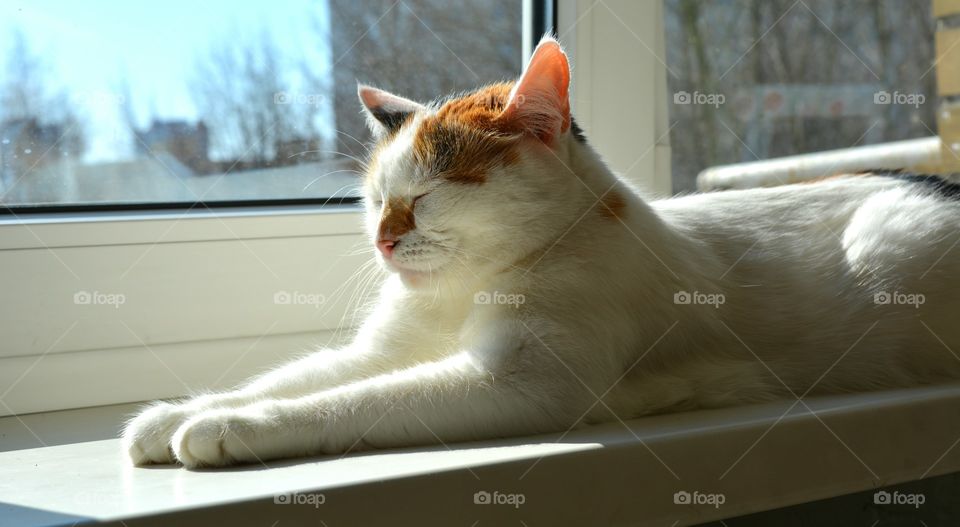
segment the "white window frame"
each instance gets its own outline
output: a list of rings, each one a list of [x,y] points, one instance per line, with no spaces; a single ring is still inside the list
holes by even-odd
[[[671,192],[671,180],[666,61],[663,0],[557,0],[557,34],[571,57],[573,74],[571,95],[573,111],[578,123],[585,129],[590,144],[599,151],[613,170],[625,177],[642,191],[657,196],[668,196]]]
[[[183,396],[197,391],[226,388],[259,371],[319,346],[338,343],[350,332],[347,315],[352,313],[359,283],[351,277],[369,259],[360,206],[309,207],[295,206],[235,209],[12,215],[0,220],[0,289],[5,294],[0,313],[0,416]],[[665,195],[670,189],[669,151],[661,1],[594,0],[560,0],[557,5],[558,34],[571,56],[574,70],[572,93],[575,115],[588,137],[614,169],[642,188]],[[124,304],[76,304],[74,294],[97,293],[103,302],[124,300]],[[274,294],[299,293],[306,304],[275,304]],[[319,309],[309,302],[324,300]]]
[[[257,371],[315,347],[339,341],[346,332],[339,330],[353,289],[342,287],[369,256],[357,252],[365,243],[359,206],[267,207],[245,210],[125,212],[18,216],[0,219],[0,287],[5,292],[0,317],[0,416],[179,396],[201,390],[226,388]],[[77,293],[99,294],[90,304],[74,303]],[[284,304],[282,293],[299,296],[301,303]]]

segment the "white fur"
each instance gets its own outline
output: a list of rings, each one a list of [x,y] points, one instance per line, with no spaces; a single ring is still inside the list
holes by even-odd
[[[884,177],[845,178],[814,184],[698,195],[648,202],[606,168],[594,151],[564,132],[551,147],[526,139],[518,166],[493,171],[481,186],[441,182],[413,162],[410,149],[413,125],[405,128],[386,146],[368,183],[367,213],[372,236],[381,217],[376,201],[427,195],[415,206],[417,227],[400,242],[375,308],[347,349],[321,351],[256,379],[234,392],[201,396],[177,405],[163,403],[140,414],[124,431],[125,447],[135,464],[179,461],[189,467],[255,462],[274,458],[559,431],[586,423],[685,409],[733,405],[803,395],[910,386],[960,378],[960,362],[947,347],[960,351],[960,247],[960,202],[948,201],[912,184]],[[875,293],[924,294],[923,305],[875,304]],[[619,193],[628,203],[618,219],[599,213],[606,194]],[[674,303],[680,292],[724,296],[721,305]],[[512,295],[523,304],[475,303],[475,295],[485,292]]]

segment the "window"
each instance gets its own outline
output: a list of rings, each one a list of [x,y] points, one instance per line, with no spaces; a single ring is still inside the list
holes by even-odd
[[[826,0],[737,0],[717,2],[690,0],[665,0],[665,20],[671,132],[673,192],[695,190],[697,173],[711,166],[936,135],[936,74],[934,70],[934,21],[929,0],[835,2]]]
[[[8,2],[0,6],[0,85],[0,203],[14,210],[48,205],[237,203],[255,200],[304,200],[321,203],[349,201],[357,195],[358,173],[368,137],[356,95],[357,79],[424,101],[486,82],[515,77],[522,65],[522,3],[511,0],[470,0],[453,9],[443,0],[362,1],[186,2],[143,3],[100,0],[81,3],[57,0],[35,4]]]
[[[51,1],[18,5],[0,4],[0,72],[0,121],[5,123],[0,143],[0,230],[0,286],[8,300],[0,310],[0,416],[180,396],[196,390],[227,388],[301,352],[340,343],[349,334],[358,303],[372,290],[361,209],[351,204],[367,134],[356,92],[357,79],[424,101],[518,74],[524,55],[553,19],[547,1],[475,0],[459,4],[455,13],[441,0],[210,2],[136,3]]]

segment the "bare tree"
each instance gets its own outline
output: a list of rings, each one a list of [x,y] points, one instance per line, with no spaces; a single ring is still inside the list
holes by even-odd
[[[520,2],[513,0],[471,0],[457,3],[455,9],[445,0],[407,0],[398,3],[391,0],[357,1],[332,0],[330,4],[331,16],[329,32],[323,32],[330,44],[334,74],[333,94],[339,151],[355,155],[363,151],[362,144],[369,140],[356,93],[356,81],[368,83],[415,100],[426,102],[460,91],[471,89],[485,83],[516,78],[522,66]]]
[[[46,135],[54,137],[53,142],[44,146],[51,147],[55,145],[59,153],[66,155],[80,155],[85,149],[84,127],[80,117],[70,101],[66,92],[54,87],[55,83],[48,78],[46,64],[30,47],[24,34],[16,30],[13,34],[13,44],[6,57],[6,70],[5,79],[0,84],[0,125],[11,126],[15,123],[29,124],[31,129],[44,131]],[[44,141],[50,138],[44,137]]]
[[[867,141],[888,141],[930,135],[935,126],[935,77],[932,71],[934,27],[928,0],[810,0],[798,3],[793,0],[665,0],[666,14],[667,61],[675,75],[668,76],[670,92],[704,92],[724,95],[726,105],[672,104],[670,120],[679,122],[671,131],[675,191],[694,189],[696,173],[709,166],[807,152],[848,147]],[[836,118],[802,109],[804,102],[790,101],[791,94],[841,91],[844,87],[924,95],[927,102],[919,105],[878,104],[872,107],[872,90],[838,102]],[[777,88],[788,100],[778,101],[790,109],[780,117],[770,118],[771,111],[760,98],[764,88]],[[870,115],[843,113],[847,107],[863,106],[865,96]],[[737,100],[753,104],[754,112],[745,112]]]
[[[249,168],[295,164],[306,153],[318,154],[318,146],[322,141],[320,120],[325,98],[324,78],[307,74],[293,57],[283,58],[270,36],[264,33],[259,38],[248,40],[225,40],[217,43],[197,66],[192,92],[201,117],[211,132],[214,155],[223,160],[238,161]]]

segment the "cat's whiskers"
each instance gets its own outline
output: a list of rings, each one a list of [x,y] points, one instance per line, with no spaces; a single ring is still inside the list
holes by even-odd
[[[340,173],[353,173],[362,176],[361,172],[351,169],[341,169],[329,172],[328,172],[312,180],[306,185],[301,189],[301,193],[307,190],[311,186],[319,180],[332,175]]]
[[[365,260],[363,264],[356,270],[331,293],[330,292],[330,297],[334,297],[334,301],[328,303],[327,311],[324,311],[321,316],[326,315],[326,314],[340,297],[345,289],[363,268],[369,264],[370,260]],[[345,257],[354,256],[350,252],[356,248],[360,248],[367,244],[364,242],[358,242],[353,244],[350,249],[340,257],[337,261]]]
[[[504,266],[511,269],[523,271],[525,273],[532,273],[532,270],[510,263],[492,258],[488,256],[469,252],[460,247],[449,245],[441,241],[430,238],[431,242],[436,246],[451,251],[458,252],[468,257],[483,259],[496,264]],[[443,229],[440,221],[425,225],[427,231],[437,234],[442,234],[448,231],[448,229]],[[472,271],[469,265],[466,267]]]
[[[348,328],[353,328],[357,319],[364,311],[361,306],[368,305],[366,301],[370,286],[377,283],[376,277],[378,273],[374,262],[367,262],[375,265],[364,265],[359,270],[362,275],[357,281],[357,286],[352,290],[345,309],[339,321],[335,335],[340,338]],[[346,323],[348,316],[351,317],[350,324]]]
[[[479,281],[479,277],[469,266],[469,265],[454,252],[451,256],[456,259],[462,268],[470,271]],[[461,281],[462,283],[462,276]],[[466,284],[461,284],[464,285]]]
[[[359,282],[358,286],[351,297],[350,301],[358,310],[361,305],[366,305],[372,291],[375,290],[383,275],[376,261],[371,261],[364,269],[364,274]],[[350,312],[348,308],[344,315],[346,315]]]
[[[369,254],[375,257],[375,248],[370,245],[365,239],[361,244],[354,244],[360,246],[355,249],[351,249],[351,252],[344,253],[345,256],[356,256],[365,254]]]
[[[527,269],[516,265],[492,258],[488,256],[469,252],[461,248],[457,247],[449,246],[438,243],[438,245],[448,250],[459,253],[467,257],[483,259],[496,264],[505,266],[512,269],[526,272]]]
[[[338,134],[343,135],[351,139],[363,148],[367,155],[373,154],[371,148],[365,143],[359,140],[354,136],[344,131],[340,130],[334,130]]]
[[[370,275],[376,275],[377,271],[376,265],[376,261],[371,259],[364,262],[358,269],[331,294],[332,300],[328,302],[327,309],[320,316],[324,316],[332,310],[337,303],[351,286],[356,282],[356,287],[351,290],[351,295],[347,301],[347,308],[342,315],[336,330],[335,335],[340,335],[344,329],[344,322],[347,316],[351,313],[350,306],[353,305],[357,293],[368,280]],[[356,304],[359,311],[361,297]]]
[[[349,184],[344,186],[343,186],[336,191],[332,193],[331,194],[321,205],[321,206],[325,206],[332,200],[333,200],[340,191],[353,187],[354,185]],[[343,196],[346,197],[350,197],[348,196]]]
[[[468,285],[463,275],[462,269],[465,269],[471,272],[476,278],[476,275],[459,257],[454,254],[453,257],[457,259],[460,264],[460,268],[454,268],[453,271],[455,277],[460,285],[460,290],[464,292],[470,292]]]
[[[435,306],[439,298],[439,293],[442,286],[440,283],[439,277],[435,277],[432,270],[432,265],[427,261],[428,275],[430,278],[429,282],[436,280],[437,284],[434,288],[434,297],[432,302]]]
[[[365,161],[355,156],[345,153],[337,151],[329,150],[307,150],[294,155],[302,155],[308,153],[321,153],[328,154],[337,155],[345,157],[354,161],[366,172],[369,168],[369,164]]]
[[[349,286],[357,280],[358,276],[364,272],[368,264],[364,263],[356,270],[352,273],[350,277],[334,290],[331,294],[327,303],[326,310],[321,313],[321,317],[326,316],[346,293]]]

